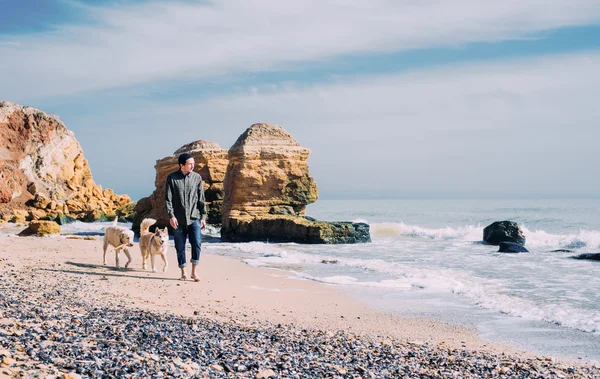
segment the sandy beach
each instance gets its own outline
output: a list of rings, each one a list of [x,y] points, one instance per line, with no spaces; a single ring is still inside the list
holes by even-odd
[[[102,265],[102,237],[20,237],[0,236],[0,286],[4,299],[0,304],[0,358],[3,362],[0,377],[116,377],[173,376],[192,377],[423,377],[599,377],[600,369],[583,361],[571,362],[542,357],[479,339],[475,330],[426,319],[406,318],[374,311],[330,286],[306,280],[300,280],[284,270],[253,268],[239,261],[210,254],[210,247],[203,249],[200,267],[201,282],[178,281],[179,273],[174,251],[169,251],[169,269],[162,273],[162,261],[157,259],[158,272],[142,271],[139,246],[131,248],[133,261],[129,269],[115,269],[113,249],[109,250],[107,266]],[[106,364],[69,356],[49,356],[42,347],[59,350],[68,342],[48,337],[49,330],[62,320],[82,317],[87,328],[79,328],[85,336],[101,321],[111,325],[141,312],[148,319],[166,317],[183,330],[192,331],[200,325],[206,325],[204,337],[199,333],[189,335],[192,343],[203,344],[210,351],[207,341],[219,334],[205,332],[229,327],[237,356],[218,354],[202,359],[192,353],[176,356],[165,353],[153,353],[154,360],[144,356],[148,349],[138,347],[134,353],[145,371],[109,371]],[[303,341],[300,345],[316,343],[334,346],[341,341],[359,341],[363,347],[355,354],[345,348],[326,349],[318,353],[321,366],[304,364],[306,356],[294,341]],[[249,329],[263,336],[283,335],[260,347],[265,350],[279,345],[279,350],[246,356],[243,364],[238,357],[256,349],[243,347],[253,342],[234,336]],[[27,337],[47,344],[29,348],[23,339]],[[287,365],[277,363],[283,353],[296,358],[287,361]],[[164,340],[177,346],[177,339],[165,331]],[[87,315],[97,311],[106,316],[89,319]],[[122,338],[126,340],[135,334],[123,329]],[[35,321],[36,313],[53,319]],[[95,345],[96,354],[108,354],[101,347]],[[390,363],[384,368],[383,350]],[[119,359],[112,366],[128,366]],[[68,333],[76,334],[79,329],[75,328]]]

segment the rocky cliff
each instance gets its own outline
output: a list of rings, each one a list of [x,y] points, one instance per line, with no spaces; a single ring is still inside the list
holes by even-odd
[[[90,221],[101,219],[107,215],[114,215],[119,208],[131,202],[129,196],[116,194],[110,189],[103,189],[93,181],[91,172],[80,145],[74,136],[56,116],[49,115],[37,109],[23,106],[3,100],[0,104],[0,213],[3,219],[35,219],[54,218],[66,215]]]
[[[302,146],[280,126],[261,123],[253,125],[243,133],[229,151],[229,162],[224,182],[225,196],[222,209],[223,215],[221,238],[226,241],[286,241],[304,243],[353,243],[370,241],[369,228],[368,224],[345,222],[331,223],[318,221],[305,217],[306,205],[315,202],[318,196],[317,187],[313,179],[310,175],[307,160],[311,152]]]
[[[156,161],[155,191],[149,196],[140,200],[136,205],[133,229],[137,231],[143,218],[150,217],[156,219],[158,228],[167,226],[169,222],[164,200],[166,179],[169,174],[179,169],[178,156],[185,152],[192,154],[197,165],[194,170],[202,176],[207,204],[208,213],[207,222],[211,224],[221,224],[221,206],[224,192],[223,183],[228,162],[227,151],[215,143],[203,140],[199,140],[182,146],[171,155]]]

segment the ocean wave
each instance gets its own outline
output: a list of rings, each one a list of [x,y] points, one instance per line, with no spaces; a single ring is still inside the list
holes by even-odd
[[[453,240],[453,239],[469,241],[476,241],[482,239],[482,228],[478,226],[467,226],[456,228],[449,227],[443,228],[428,228],[415,225],[411,225],[402,222],[398,223],[379,223],[370,225],[370,229],[372,237],[391,237],[396,236],[448,240]]]
[[[453,240],[475,242],[479,242],[483,240],[483,231],[484,227],[469,225],[454,228],[449,226],[444,228],[429,228],[416,225],[411,225],[400,222],[398,223],[376,223],[370,225],[371,235],[374,240],[392,237],[422,238],[436,240]],[[543,230],[530,230],[525,226],[521,225],[522,230],[527,240],[526,245],[527,247],[555,249],[559,248],[576,249],[584,247],[591,248],[600,248],[600,230],[580,230],[574,233],[560,234],[555,234],[549,233]]]
[[[585,247],[590,248],[596,248],[600,247],[600,231],[594,230],[579,230],[578,232],[565,234],[554,234],[548,233],[542,230],[530,230],[523,226],[523,233],[527,239],[526,245],[529,247],[546,248],[556,248],[577,249]]]

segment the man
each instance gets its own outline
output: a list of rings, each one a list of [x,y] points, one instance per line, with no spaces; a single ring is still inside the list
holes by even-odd
[[[174,239],[178,262],[181,272],[180,280],[188,280],[185,273],[186,261],[186,254],[185,249],[187,237],[191,245],[191,278],[196,282],[201,281],[196,271],[200,257],[202,235],[200,231],[206,228],[206,218],[207,214],[201,176],[193,171],[195,164],[194,157],[186,152],[177,157],[180,169],[168,175],[165,190],[165,200],[167,212],[170,218],[170,224],[173,229]]]

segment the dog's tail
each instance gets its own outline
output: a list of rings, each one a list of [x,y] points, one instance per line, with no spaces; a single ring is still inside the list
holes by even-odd
[[[116,216],[113,221],[113,226],[116,226],[118,222],[118,216]]]
[[[149,227],[157,222],[155,221],[157,220],[150,218],[146,218],[141,222],[140,229],[140,235],[144,235],[148,233],[149,231]]]

